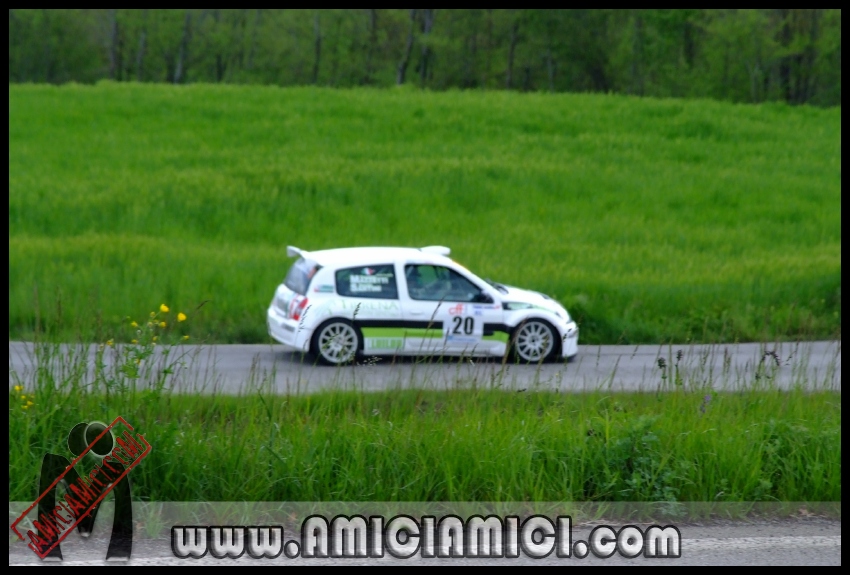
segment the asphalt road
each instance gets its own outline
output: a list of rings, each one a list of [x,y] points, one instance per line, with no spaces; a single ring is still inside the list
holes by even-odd
[[[727,389],[758,385],[772,385],[782,388],[799,385],[809,388],[841,389],[841,341],[765,344],[594,346],[580,346],[577,358],[569,364],[519,365],[493,360],[414,358],[365,358],[360,364],[338,368],[315,365],[313,359],[278,345],[247,345],[181,346],[171,349],[167,359],[160,355],[147,360],[155,369],[174,364],[176,371],[168,383],[176,389],[237,394],[260,386],[278,393],[311,392],[329,388],[343,388],[369,391],[411,387],[443,389],[464,385],[490,386],[513,390],[557,389],[566,392],[603,388],[614,391],[663,390],[675,389],[677,381],[683,385]],[[95,347],[61,346],[61,354],[53,350],[51,359],[36,360],[32,343],[10,342],[10,388],[17,383],[32,381],[37,363],[68,371],[71,363],[85,362],[90,379],[95,365]],[[103,358],[108,371],[114,363],[117,348],[107,348]]]

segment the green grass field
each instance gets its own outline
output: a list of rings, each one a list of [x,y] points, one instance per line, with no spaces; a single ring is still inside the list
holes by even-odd
[[[217,342],[266,342],[265,309],[288,266],[287,243],[307,249],[362,245],[450,245],[454,258],[481,276],[549,293],[563,302],[581,324],[582,343],[719,341],[841,337],[841,110],[582,95],[251,87],[106,84],[94,86],[9,86],[10,339],[30,339],[38,330],[57,340],[122,338],[124,318],[145,319],[153,302],[165,302],[191,316],[192,337]]]
[[[339,388],[314,395],[269,393],[263,375],[247,374],[250,389],[240,396],[177,394],[158,384],[181,376],[180,363],[188,360],[176,345],[166,360],[142,359],[140,375],[134,372],[136,353],[150,351],[150,346],[127,346],[112,367],[98,367],[93,377],[87,375],[87,357],[82,346],[60,357],[58,344],[38,344],[36,371],[14,376],[19,386],[10,396],[10,501],[32,501],[36,496],[41,460],[46,452],[67,455],[66,434],[79,421],[111,421],[120,414],[153,446],[150,455],[132,472],[134,494],[150,501],[609,501],[676,502],[841,501],[841,393],[834,385],[800,386],[783,390],[773,384],[770,369],[735,391],[714,391],[697,378],[688,376],[676,387],[659,379],[658,392],[610,393],[605,388],[577,394],[530,390],[524,393],[458,380],[457,386],[442,390],[402,389],[365,393]],[[118,348],[103,347],[103,354],[114,354]]]

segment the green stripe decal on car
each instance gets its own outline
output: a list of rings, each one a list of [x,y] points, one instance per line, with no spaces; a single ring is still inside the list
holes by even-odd
[[[491,335],[486,335],[482,337],[482,341],[498,341],[503,343],[507,343],[509,338],[508,334],[504,332],[496,332]]]
[[[428,338],[443,339],[443,334],[442,329],[407,328],[375,327],[365,327],[361,329],[364,338]]]

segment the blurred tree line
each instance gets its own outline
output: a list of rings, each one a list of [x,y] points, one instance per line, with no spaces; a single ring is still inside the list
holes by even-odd
[[[610,92],[663,97],[705,97],[744,102],[780,100],[795,104],[841,105],[841,11],[836,9],[680,10],[542,10],[475,9],[461,10],[333,10],[195,9],[9,10],[9,82],[92,82],[100,80],[183,83],[194,82],[340,86],[411,84],[437,90],[448,88]]]

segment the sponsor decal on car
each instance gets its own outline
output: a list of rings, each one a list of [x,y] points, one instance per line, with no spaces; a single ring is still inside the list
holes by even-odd
[[[460,303],[456,304],[448,309],[450,315],[463,315],[464,313],[465,308],[464,304]]]
[[[379,338],[366,338],[366,347],[371,350],[383,350],[402,349],[404,345],[404,340],[401,338],[392,338],[383,337]]]
[[[397,301],[374,299],[370,300],[366,299],[341,299],[332,299],[322,303],[314,313],[318,313],[320,317],[325,317],[344,312],[353,312],[357,311],[357,318],[401,318],[401,306]]]
[[[469,336],[462,336],[447,334],[446,339],[447,342],[456,343],[463,343],[476,344],[480,341],[477,337]]]
[[[319,293],[333,293],[334,291],[334,286],[332,285],[327,284],[323,284],[321,285],[317,285],[313,290],[314,292]]]

